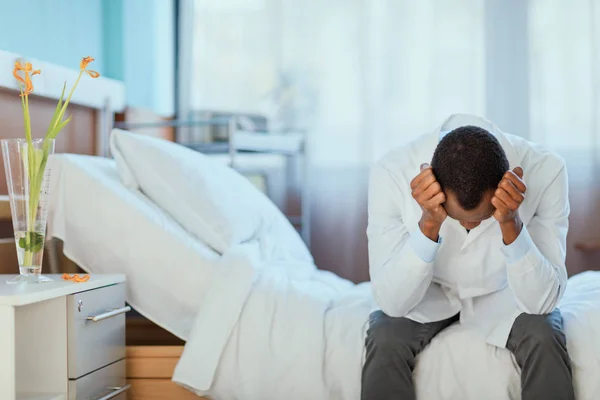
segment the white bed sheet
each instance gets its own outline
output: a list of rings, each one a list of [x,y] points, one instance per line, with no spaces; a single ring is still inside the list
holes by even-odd
[[[368,284],[355,285],[328,272],[261,263],[252,243],[232,249],[221,258],[205,246],[191,239],[181,227],[143,196],[121,186],[112,161],[90,157],[61,155],[54,168],[52,192],[54,211],[51,220],[50,234],[64,239],[65,253],[89,272],[103,273],[120,272],[128,275],[128,301],[145,316],[187,341],[184,353],[177,367],[174,380],[200,394],[207,394],[218,400],[359,399],[366,321],[374,304]],[[419,358],[414,373],[419,400],[481,399],[494,400],[519,399],[519,372],[509,351],[489,346],[475,333],[456,324],[437,336]],[[571,278],[561,305],[573,368],[576,392],[578,400],[597,400],[600,395],[600,274],[589,272]]]

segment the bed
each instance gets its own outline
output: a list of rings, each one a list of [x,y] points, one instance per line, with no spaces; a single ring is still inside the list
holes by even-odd
[[[281,252],[265,251],[265,242],[249,240],[228,246],[224,251],[217,251],[191,234],[174,215],[150,200],[147,193],[124,186],[117,161],[90,156],[60,155],[53,160],[52,202],[54,210],[49,220],[49,234],[64,241],[64,253],[86,271],[97,273],[126,273],[128,277],[128,302],[145,317],[185,341],[185,348],[168,354],[175,359],[173,381],[191,393],[223,400],[333,399],[338,400],[359,399],[367,317],[374,306],[369,284],[354,284],[331,273],[317,269],[311,261],[300,257],[283,258]],[[455,324],[434,339],[429,347],[419,356],[414,375],[419,399],[427,400],[462,399],[519,399],[519,370],[508,351],[491,347],[474,333]],[[577,399],[595,399],[600,398],[600,292],[600,273],[588,272],[572,277],[561,304],[573,367]]]

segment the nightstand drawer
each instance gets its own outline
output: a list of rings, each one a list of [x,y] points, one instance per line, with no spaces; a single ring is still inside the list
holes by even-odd
[[[117,362],[76,380],[70,380],[68,390],[68,400],[126,400],[129,387],[126,383],[125,373],[126,369],[125,360]]]
[[[125,305],[125,284],[117,284],[71,295],[67,297],[68,349],[68,379],[76,379],[125,357],[125,313],[128,309]]]

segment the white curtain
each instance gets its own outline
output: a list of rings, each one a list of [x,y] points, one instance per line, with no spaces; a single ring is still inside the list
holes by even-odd
[[[531,101],[530,138],[566,153],[597,148],[600,86],[600,3],[596,0],[578,0],[565,2],[558,0],[530,0],[529,5],[530,79]]]
[[[309,131],[309,147],[312,163],[320,165],[341,165],[372,162],[391,147],[432,129],[452,112],[484,113],[484,77],[483,0],[424,1],[402,0],[258,0],[245,1],[196,0],[194,14],[192,90],[190,105],[192,109],[264,113],[273,119],[273,124],[280,128],[303,128]]]
[[[181,110],[205,110],[256,112],[270,116],[275,128],[306,128],[309,133],[309,158],[312,164],[312,249],[318,264],[356,281],[368,279],[366,240],[364,236],[368,166],[390,149],[434,128],[450,113],[469,112],[488,118],[505,131],[523,136],[559,152],[566,159],[570,174],[571,214],[570,250],[579,237],[597,237],[597,221],[589,216],[597,214],[600,131],[600,0],[179,0],[190,5],[185,14],[191,21],[180,31],[181,59],[179,69],[186,72],[179,89]],[[577,271],[591,262],[576,251],[569,251],[570,265]]]
[[[253,112],[269,115],[277,128],[305,128],[309,131],[311,159],[317,165],[340,165],[370,163],[391,148],[433,128],[449,113],[468,112],[488,117],[504,129],[564,152],[596,149],[600,107],[600,2],[596,0],[304,0],[194,0],[194,10],[189,105],[190,109]]]

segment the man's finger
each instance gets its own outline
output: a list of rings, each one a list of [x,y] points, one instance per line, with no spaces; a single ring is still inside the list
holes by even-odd
[[[434,181],[426,190],[422,192],[418,199],[421,204],[425,203],[431,199],[436,195],[441,192],[441,187],[438,182]]]
[[[423,171],[423,170],[428,168],[430,167],[428,163],[424,163],[420,165],[420,170]]]
[[[524,196],[515,186],[509,179],[503,179],[499,185],[500,186],[498,187],[503,189],[509,194],[511,198],[519,204],[523,203],[524,197]]]
[[[520,177],[513,171],[508,171],[504,174],[503,179],[507,179],[511,181],[516,188],[522,193],[525,193],[527,189],[526,185]],[[522,175],[522,169],[521,171],[521,177]]]
[[[434,197],[427,201],[424,205],[425,208],[429,210],[435,210],[435,208],[441,206],[445,201],[446,200],[445,195],[443,192],[438,192]]]
[[[410,186],[411,186],[411,190],[415,190],[418,187],[422,180],[431,177],[435,178],[431,169],[432,168],[425,168],[412,180]]]
[[[411,188],[413,192],[413,196],[417,196],[421,194],[425,190],[434,182],[436,181],[435,177],[430,170],[425,170],[415,178],[411,184]]]
[[[492,205],[496,208],[496,210],[502,213],[503,212],[507,212],[508,210],[508,208],[498,197],[494,196],[491,201]]]
[[[520,179],[522,179],[524,175],[524,172],[522,168],[518,166],[519,167],[514,168],[513,171]]]
[[[499,199],[506,205],[508,209],[512,211],[516,210],[519,206],[519,205],[516,201],[512,199],[508,193],[503,189],[499,188],[500,189],[497,189],[495,193],[495,197]]]

